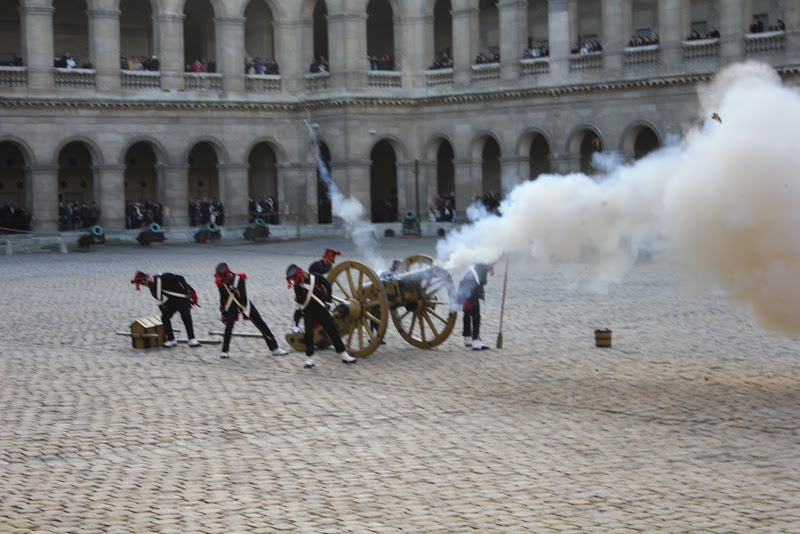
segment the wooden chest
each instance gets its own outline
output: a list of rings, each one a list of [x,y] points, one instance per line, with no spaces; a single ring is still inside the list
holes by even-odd
[[[131,331],[132,347],[142,349],[159,348],[164,342],[164,328],[160,317],[149,317],[138,319],[130,325]]]

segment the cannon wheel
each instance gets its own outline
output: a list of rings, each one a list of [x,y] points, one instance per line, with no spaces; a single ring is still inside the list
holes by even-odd
[[[425,349],[431,348],[442,343],[448,338],[454,327],[457,317],[457,311],[450,311],[450,303],[455,301],[455,288],[449,273],[445,270],[433,265],[433,258],[423,255],[415,255],[405,258],[404,263],[406,272],[411,272],[422,267],[429,267],[433,270],[431,278],[422,283],[423,298],[414,307],[400,306],[391,310],[392,319],[399,333],[406,341],[414,346]]]
[[[385,290],[377,275],[366,265],[353,261],[346,261],[338,264],[328,275],[328,279],[331,284],[334,303],[337,307],[334,311],[342,338],[349,354],[355,357],[362,357],[370,354],[380,345],[380,341],[385,334],[389,322],[388,300]],[[346,316],[339,315],[339,304],[348,305],[350,314]],[[370,322],[378,323],[377,336],[373,334]]]

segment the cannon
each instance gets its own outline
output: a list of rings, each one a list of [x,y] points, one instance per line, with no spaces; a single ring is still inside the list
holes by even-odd
[[[347,261],[337,264],[327,277],[332,287],[334,305],[332,312],[343,341],[349,354],[356,357],[368,356],[378,348],[391,319],[402,338],[412,345],[424,349],[430,349],[444,342],[449,336],[455,324],[457,313],[451,304],[456,301],[455,287],[448,271],[434,265],[432,257],[416,255],[404,259],[404,273],[386,272],[379,275],[367,266],[355,261]],[[298,351],[305,351],[303,333],[288,333],[286,337],[287,343]],[[324,348],[332,344],[323,329],[317,325],[314,334],[315,347]]]

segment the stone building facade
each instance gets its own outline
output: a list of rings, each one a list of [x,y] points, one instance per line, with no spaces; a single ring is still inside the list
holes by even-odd
[[[225,204],[227,225],[247,222],[249,197],[274,196],[284,224],[317,224],[322,187],[306,122],[313,127],[335,184],[369,208],[375,221],[389,220],[407,209],[425,212],[435,194],[454,192],[459,213],[479,194],[506,191],[545,172],[594,172],[590,158],[595,151],[617,152],[627,159],[637,158],[681,135],[697,121],[697,90],[724,66],[750,59],[770,63],[790,85],[797,85],[800,68],[800,1],[773,0],[1,0],[0,9],[0,202],[27,207],[34,215],[37,233],[57,232],[59,201],[97,202],[102,208],[100,224],[108,230],[124,230],[126,201],[155,200],[164,206],[164,226],[187,226],[189,198],[217,197]],[[754,14],[764,23],[764,31],[750,31]],[[278,64],[265,73],[254,59]],[[449,66],[432,65],[446,56],[454,62]],[[574,50],[596,41],[602,48]],[[68,52],[77,68],[65,67]],[[500,59],[477,62],[482,54]],[[323,55],[327,67],[313,67]]]

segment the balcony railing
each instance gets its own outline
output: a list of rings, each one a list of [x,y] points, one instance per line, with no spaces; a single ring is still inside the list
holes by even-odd
[[[648,68],[657,67],[659,63],[660,45],[651,45],[632,47],[628,47],[624,48],[625,67],[633,69]]]
[[[27,67],[2,66],[0,69],[0,87],[21,87],[27,85]]]
[[[161,73],[157,71],[139,71],[121,70],[121,84],[122,88],[128,89],[147,90],[145,89],[158,90],[161,88]]]
[[[252,75],[248,74],[246,77],[246,91],[251,92],[261,93],[280,92],[281,90],[281,80],[280,75]]]
[[[368,71],[368,87],[373,88],[401,88],[402,86],[401,73],[396,71]]]
[[[443,86],[452,85],[454,76],[453,72],[453,68],[447,68],[443,69],[434,69],[426,71],[426,86],[429,87]]]
[[[95,86],[95,77],[96,71],[93,69],[81,69],[75,68],[71,69],[65,68],[55,68],[55,87],[80,88],[89,88]]]
[[[718,37],[711,39],[707,39],[683,41],[682,45],[684,61],[694,61],[715,60],[719,58],[720,46],[720,41]]]
[[[192,73],[185,73],[185,89],[189,91],[208,92],[219,91],[223,91],[223,81],[222,74],[218,73]]]
[[[522,78],[533,77],[541,75],[548,74],[550,70],[550,65],[548,57],[540,57],[538,58],[528,58],[520,60],[520,74]]]
[[[603,51],[594,51],[596,52],[579,53],[570,55],[570,71],[575,72],[598,70],[602,69],[603,65]]]
[[[779,54],[783,53],[785,49],[785,31],[773,31],[764,33],[750,34],[745,35],[745,54],[748,56],[753,56]]]
[[[472,82],[482,83],[494,80],[500,80],[500,63],[489,63],[487,64],[472,64]]]
[[[306,90],[311,93],[323,91],[328,91],[330,83],[329,81],[330,77],[330,73],[326,72],[322,72],[318,73],[305,74],[306,86]]]

